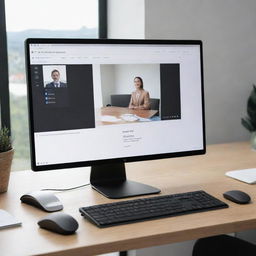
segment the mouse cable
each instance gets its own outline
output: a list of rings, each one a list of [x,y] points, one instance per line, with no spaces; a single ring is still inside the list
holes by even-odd
[[[79,186],[68,188],[58,188],[60,189],[56,188],[53,188],[41,189],[41,191],[67,191],[77,189],[83,187],[88,186],[91,184],[89,183],[85,184]]]

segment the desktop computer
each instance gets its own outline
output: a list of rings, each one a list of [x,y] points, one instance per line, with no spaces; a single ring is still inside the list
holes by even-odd
[[[104,195],[111,198],[120,198],[141,195],[159,193],[160,189],[151,186],[126,179],[125,166],[126,162],[205,154],[205,146],[202,42],[194,40],[140,40],[92,39],[27,39],[25,44],[27,73],[31,152],[32,170],[37,171],[86,166],[91,166],[91,186]],[[110,102],[114,95],[119,101]]]

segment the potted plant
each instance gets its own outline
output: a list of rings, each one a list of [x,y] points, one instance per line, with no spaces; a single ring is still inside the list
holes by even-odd
[[[5,127],[4,127],[0,129],[0,193],[6,192],[8,188],[9,180],[10,173],[14,150],[12,146],[12,142],[11,138],[9,134],[9,129]]]
[[[251,144],[253,149],[256,150],[256,86],[254,85],[253,84],[253,89],[248,99],[247,104],[247,112],[248,116],[244,118],[242,118],[242,124],[245,128],[251,132]]]

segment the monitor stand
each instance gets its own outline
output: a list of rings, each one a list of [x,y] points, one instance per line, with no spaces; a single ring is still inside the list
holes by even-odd
[[[107,164],[91,166],[91,171],[90,182],[92,187],[100,193],[109,198],[116,199],[129,197],[143,195],[160,193],[159,189],[148,185],[132,181],[126,179],[125,165],[122,161],[122,163]]]

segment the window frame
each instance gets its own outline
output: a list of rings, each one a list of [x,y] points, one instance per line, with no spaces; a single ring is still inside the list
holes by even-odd
[[[0,46],[1,44],[0,51],[0,78],[1,76],[0,85],[0,105],[1,115],[0,113],[1,119],[1,126],[5,126],[11,130],[10,116],[10,112],[9,91],[9,84],[8,65],[7,44],[6,26],[5,13],[5,2],[4,0],[0,0]]]
[[[5,0],[0,0],[0,46],[1,44],[0,51],[0,79],[1,77],[0,84],[0,127],[5,126],[11,131],[10,108],[9,80],[8,64],[7,43],[6,18],[5,20]],[[103,39],[107,38],[107,0],[98,0],[98,38]]]

